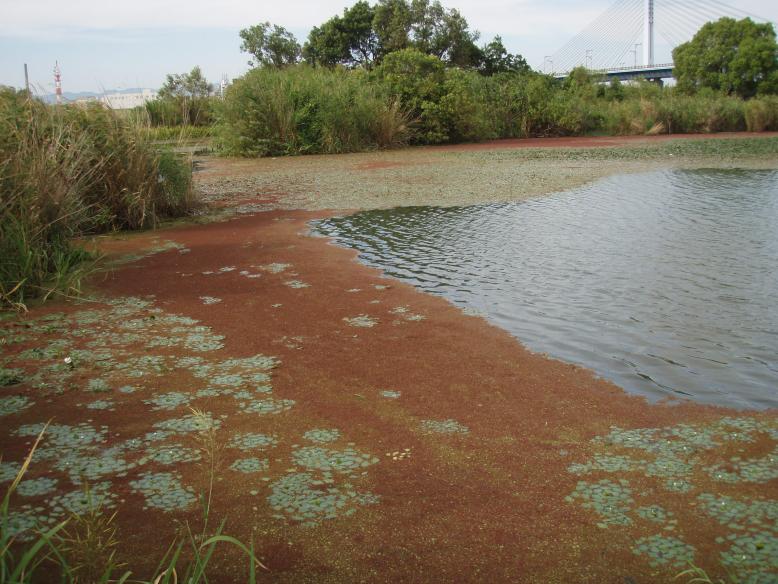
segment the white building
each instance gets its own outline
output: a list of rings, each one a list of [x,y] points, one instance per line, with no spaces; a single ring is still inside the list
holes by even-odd
[[[158,95],[156,91],[148,89],[143,89],[137,92],[131,92],[121,93],[117,92],[77,99],[73,103],[84,103],[97,102],[115,110],[120,110],[131,109],[139,106],[143,106],[146,102],[156,99]]]
[[[98,101],[111,108],[116,110],[131,109],[139,106],[143,106],[146,102],[157,98],[157,92],[149,89],[144,89],[139,92],[129,93],[119,93],[105,94],[97,98]]]

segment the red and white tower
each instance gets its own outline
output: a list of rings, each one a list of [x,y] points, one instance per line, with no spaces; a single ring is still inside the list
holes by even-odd
[[[57,61],[55,61],[54,76],[55,83],[55,87],[56,103],[61,105],[62,101],[61,72]]]

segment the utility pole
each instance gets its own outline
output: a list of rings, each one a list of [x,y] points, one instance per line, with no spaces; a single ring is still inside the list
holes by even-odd
[[[25,88],[28,94],[30,93],[29,78],[28,71],[28,67],[26,63],[24,63],[24,70],[25,84]]]
[[[55,84],[55,88],[56,102],[59,106],[62,102],[62,94],[61,77],[61,73],[60,69],[58,65],[58,61],[55,61],[54,76]]]
[[[654,66],[654,0],[645,0],[644,29],[644,42],[643,46],[644,50],[644,65],[649,66]]]
[[[585,55],[585,67],[587,70],[591,70],[593,66],[593,50],[586,50]]]
[[[634,58],[634,67],[637,68],[637,62],[638,56],[637,58],[638,52],[638,47],[641,46],[641,43],[635,43],[634,45],[634,49],[633,49],[629,52],[632,53]]]

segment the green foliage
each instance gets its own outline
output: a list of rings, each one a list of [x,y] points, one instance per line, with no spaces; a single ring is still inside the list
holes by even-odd
[[[136,229],[152,226],[161,218],[185,214],[193,204],[190,167],[171,154],[157,152],[136,129],[101,105],[53,107],[34,100],[24,93],[0,88],[0,276],[0,302],[18,304],[27,298],[56,290],[67,292],[78,289],[85,252],[71,246],[70,239],[83,233],[125,228]]]
[[[250,66],[281,68],[297,63],[300,57],[301,48],[294,35],[282,27],[266,22],[241,30],[239,34],[242,40],[241,51],[249,53],[254,59],[249,61]]]
[[[348,152],[397,146],[406,143],[409,133],[407,116],[397,101],[392,99],[382,87],[369,81],[362,71],[315,69],[304,64],[282,70],[266,68],[252,70],[228,89],[220,114],[221,122],[217,136],[222,149],[227,153],[248,156],[291,154]]]
[[[338,65],[371,67],[392,53],[408,49],[415,49],[424,54],[436,57],[450,66],[471,67],[479,66],[483,53],[475,44],[479,34],[470,30],[467,21],[457,10],[444,8],[438,0],[381,0],[374,6],[363,0],[345,10],[342,16],[335,16],[318,27],[313,27],[302,53],[309,64],[331,67]],[[499,47],[495,46],[491,55],[490,65],[495,72],[521,66],[521,61],[510,55],[499,53]]]
[[[529,73],[531,70],[525,59],[521,55],[517,55],[510,54],[504,46],[500,36],[495,36],[491,42],[482,47],[479,68],[479,70],[482,74],[491,76],[500,73]]]
[[[148,101],[134,110],[132,115],[138,123],[152,127],[175,126],[185,126],[204,127],[214,124],[214,103],[216,98],[212,97],[191,98],[183,97],[167,97]]]
[[[189,73],[179,74],[167,74],[165,83],[160,89],[158,94],[160,98],[187,98],[192,99],[208,97],[213,90],[213,86],[203,77],[202,72],[199,66],[195,66]]]
[[[376,58],[377,46],[377,39],[373,29],[374,10],[369,3],[363,0],[344,10],[343,17],[336,16],[327,21],[319,27],[313,28],[303,49],[303,55],[308,64],[332,67],[338,64],[349,66],[361,66],[370,67]]]
[[[203,77],[200,67],[194,67],[189,73],[177,74],[168,74],[165,82],[158,92],[158,98],[147,102],[134,110],[131,115],[138,121],[148,126],[203,126],[210,125],[213,121],[213,100],[210,96],[213,91],[213,86]]]
[[[778,47],[775,31],[771,23],[759,24],[748,18],[738,21],[731,18],[723,18],[715,22],[705,24],[691,41],[677,47],[673,52],[675,66],[674,73],[680,90],[690,93],[702,88],[708,88],[749,99],[759,93],[778,93]]]

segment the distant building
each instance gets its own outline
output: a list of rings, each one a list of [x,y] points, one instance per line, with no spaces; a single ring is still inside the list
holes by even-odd
[[[139,106],[143,106],[147,102],[156,99],[158,95],[157,92],[149,89],[143,89],[136,92],[118,92],[77,99],[75,103],[97,102],[115,110],[121,110],[132,109]]]

